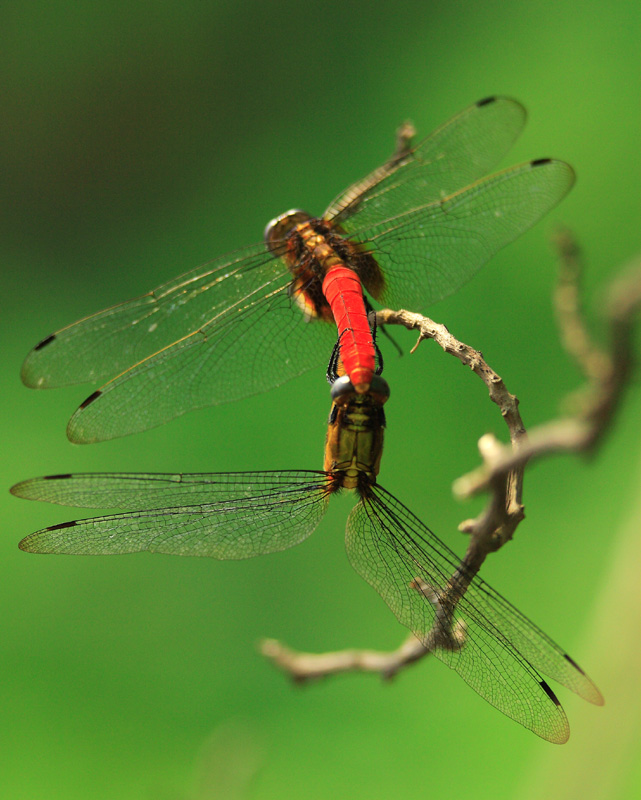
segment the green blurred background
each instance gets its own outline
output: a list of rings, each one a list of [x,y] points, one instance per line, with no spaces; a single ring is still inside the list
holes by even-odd
[[[91,387],[32,392],[19,384],[20,361],[40,338],[82,316],[139,293],[223,252],[259,240],[267,220],[293,206],[319,213],[337,192],[388,157],[397,123],[410,117],[423,135],[472,102],[493,93],[510,94],[525,103],[531,119],[509,162],[552,155],[572,162],[579,178],[573,193],[548,219],[500,254],[473,282],[431,312],[460,338],[479,348],[519,396],[526,425],[546,421],[580,379],[558,344],[549,298],[556,267],[548,239],[555,219],[573,227],[587,255],[586,297],[597,332],[602,285],[639,248],[639,0],[605,2],[324,2],[79,2],[3,3],[0,41],[2,213],[2,486],[50,472],[111,470],[202,471],[320,467],[329,396],[321,368],[265,396],[192,414],[136,437],[84,448],[66,442],[65,421]],[[638,375],[610,437],[596,459],[559,458],[536,466],[526,475],[527,518],[513,542],[487,563],[484,576],[584,664],[606,697],[606,707],[595,709],[560,689],[573,735],[564,748],[546,744],[495,711],[438,661],[428,659],[385,686],[375,676],[345,676],[297,690],[255,652],[258,639],[270,635],[305,650],[397,646],[405,634],[377,595],[349,568],[342,543],[348,500],[336,501],[316,534],[302,546],[278,555],[237,563],[143,555],[113,558],[34,557],[17,551],[17,540],[34,529],[75,517],[76,511],[29,503],[2,495],[1,785],[6,798],[395,798],[401,796],[634,798],[641,793],[638,560],[640,452]],[[409,357],[413,337],[399,330],[403,359],[387,348],[386,375],[392,387],[381,481],[459,552],[465,543],[456,525],[479,509],[481,501],[462,507],[451,498],[451,481],[477,464],[476,439],[486,431],[505,432],[479,381],[431,343]]]

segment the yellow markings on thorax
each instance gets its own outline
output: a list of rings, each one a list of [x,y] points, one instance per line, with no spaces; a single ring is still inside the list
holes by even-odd
[[[314,231],[312,227],[307,223],[302,223],[297,226],[297,230],[306,248],[312,257],[318,261],[323,267],[326,273],[332,266],[343,265],[343,260],[333,249],[326,240],[325,236]]]
[[[303,244],[309,255],[320,267],[323,274],[316,276],[321,283],[324,275],[331,267],[343,264],[343,259],[336,254],[323,235],[318,233],[306,222],[302,222],[295,227]],[[307,272],[300,272],[293,282],[290,292],[291,296],[303,314],[306,320],[310,321],[319,317],[328,322],[334,323],[333,315],[327,303],[322,301],[319,286],[318,297],[310,297],[307,290],[311,275]]]

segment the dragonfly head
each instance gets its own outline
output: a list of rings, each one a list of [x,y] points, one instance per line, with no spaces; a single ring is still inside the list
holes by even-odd
[[[307,221],[312,218],[308,213],[297,209],[292,209],[271,220],[267,225],[264,232],[264,239],[270,251],[280,251],[284,242],[293,228],[299,224]]]

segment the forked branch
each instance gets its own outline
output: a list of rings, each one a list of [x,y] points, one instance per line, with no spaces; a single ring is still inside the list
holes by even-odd
[[[607,350],[600,348],[591,338],[581,309],[579,285],[582,272],[577,244],[567,231],[562,231],[556,236],[561,268],[555,295],[555,305],[562,342],[585,377],[585,385],[564,402],[575,407],[575,414],[556,419],[534,428],[518,448],[499,446],[494,459],[454,482],[454,493],[463,499],[487,490],[512,470],[523,467],[527,461],[558,452],[592,452],[601,441],[609,426],[619,405],[634,365],[633,332],[637,315],[641,306],[641,258],[623,271],[610,283],[605,302],[605,318],[610,342]]]
[[[314,654],[293,651],[273,639],[261,643],[261,652],[298,682],[350,671],[376,672],[388,680],[405,667],[427,655],[436,647],[458,647],[465,635],[463,630],[451,629],[447,643],[443,641],[444,627],[439,609],[444,601],[452,620],[456,598],[464,592],[488,554],[497,550],[510,539],[524,516],[522,498],[524,469],[528,461],[558,452],[592,452],[603,438],[619,404],[634,364],[632,336],[636,316],[641,305],[641,260],[620,274],[609,287],[604,313],[610,339],[608,351],[601,348],[590,337],[581,306],[580,281],[583,269],[576,241],[566,230],[554,237],[561,265],[554,299],[561,341],[584,375],[585,385],[572,397],[575,413],[538,426],[527,434],[518,410],[518,399],[508,391],[500,376],[487,364],[481,353],[453,337],[445,327],[421,315],[405,311],[383,310],[377,314],[378,324],[397,324],[420,333],[413,353],[424,339],[433,339],[448,353],[470,368],[486,385],[490,398],[499,408],[508,428],[510,444],[505,446],[491,433],[480,438],[478,445],[483,465],[453,482],[455,495],[462,499],[485,491],[489,496],[485,508],[476,518],[464,521],[458,528],[470,535],[468,548],[459,568],[446,587],[428,587],[417,578],[411,586],[437,605],[434,627],[423,641],[411,636],[395,651],[346,650],[334,653]]]

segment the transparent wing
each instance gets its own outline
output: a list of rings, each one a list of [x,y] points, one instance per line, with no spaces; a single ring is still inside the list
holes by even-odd
[[[479,102],[461,112],[435,131],[414,148],[396,154],[387,163],[347,189],[330,206],[325,213],[325,219],[333,219],[348,231],[363,229],[413,208],[437,201],[488,174],[507,153],[523,128],[526,120],[526,111],[517,101],[505,97],[492,97]]]
[[[474,577],[467,591],[458,601],[454,615],[448,618],[448,625],[459,626],[463,636],[462,646],[453,649],[435,648],[434,654],[455,671],[481,696],[502,712],[543,738],[556,743],[566,742],[569,734],[567,719],[556,697],[537,671],[544,672],[591,702],[601,704],[603,700],[596,686],[571,658],[545,634],[480,578]],[[415,587],[417,581],[437,591],[445,587],[460,566],[460,559],[406,508],[382,487],[375,485],[353,511],[348,522],[346,544],[350,561],[358,573],[377,590],[401,623],[422,640],[439,630],[435,604]]]
[[[20,542],[20,548],[26,552],[94,555],[131,553],[144,551],[225,559],[242,559],[283,550],[298,544],[313,532],[323,515],[328,501],[331,479],[326,473],[310,471],[191,474],[115,474],[102,473],[52,476],[25,481],[11,488],[12,494],[24,498],[86,507],[109,506],[137,509],[128,512],[59,524],[33,533]]]
[[[437,202],[423,205],[355,233],[356,238],[367,245],[383,270],[386,287],[378,300],[393,308],[408,307],[419,312],[457,290],[472,277],[501,249],[533,226],[565,196],[574,183],[574,171],[564,162],[546,159],[526,163],[493,175]]]
[[[135,365],[94,392],[76,411],[68,424],[67,435],[74,443],[87,443],[106,440],[150,429],[194,409],[237,400],[281,385],[302,372],[326,363],[336,339],[336,328],[318,319],[308,320],[291,301],[285,289],[289,279],[284,275],[273,285],[281,284],[265,296],[266,286],[257,286],[249,296],[244,296],[242,304],[225,308],[198,330]]]
[[[27,356],[22,369],[22,382],[33,388],[47,388],[85,382],[93,382],[116,375],[161,350],[191,334],[197,338],[201,327],[223,325],[230,317],[242,316],[247,320],[247,305],[269,325],[263,314],[274,309],[272,295],[285,289],[291,276],[281,262],[268,253],[262,243],[222,257],[182,275],[141,296],[91,315],[43,339]],[[345,192],[337,202],[344,218],[358,211],[359,228],[366,228],[405,209],[435,200],[481,176],[505,154],[525,123],[525,111],[517,102],[506,98],[490,98],[464,111],[436,131],[401,162],[394,159]],[[229,383],[239,392],[238,384],[229,377],[234,371],[233,357],[242,362],[244,353],[231,352],[230,361],[221,363],[219,384]],[[263,374],[247,392],[260,391],[274,384]],[[275,340],[275,356],[298,358],[295,348],[285,353]],[[303,371],[306,364],[296,367]]]
[[[327,352],[335,334],[333,327],[318,321],[308,323],[284,291],[289,276],[283,270],[273,282],[278,288],[266,300],[265,285],[244,288],[242,304],[225,308],[199,330],[131,368],[106,385],[81,406],[69,422],[68,435],[73,442],[84,443],[100,441],[148,429],[195,408],[233,400],[282,384],[322,358],[319,354]],[[575,179],[571,168],[562,162],[546,160],[524,164],[487,178],[444,200],[412,210],[360,234],[359,239],[369,243],[384,270],[386,287],[380,300],[394,307],[408,306],[421,309],[456,290],[498,251],[534,224],[566,194]],[[238,280],[250,282],[255,276],[246,271]]]
[[[281,384],[325,360],[336,335],[333,327],[318,320],[308,321],[289,296],[290,273],[284,264],[260,244],[224,257],[184,275],[143,296],[95,314],[41,341],[28,356],[21,374],[26,385],[41,388],[119,375],[85,400],[68,425],[70,440],[81,443],[105,440],[152,428],[195,408],[236,400]],[[326,213],[374,252],[384,272],[385,292],[377,299],[391,305],[421,309],[449,294],[469,279],[495,252],[530,227],[566,193],[573,181],[572,169],[559,162],[533,162],[486,179],[456,193],[451,193],[492,166],[504,154],[523,126],[526,114],[520,104],[506,98],[491,98],[465,110],[412,151],[401,150],[391,161],[348,190]]]
[[[49,388],[111,377],[195,330],[229,306],[238,307],[247,295],[254,296],[258,287],[276,281],[276,288],[287,283],[289,276],[283,264],[266,251],[265,245],[261,243],[224,256],[184,274],[139,297],[119,304],[82,319],[42,340],[28,355],[22,367],[22,381],[31,388]]]
[[[30,353],[23,367],[23,381],[34,387],[47,387],[88,380],[130,367],[90,398],[96,403],[82,406],[69,425],[69,437],[76,442],[98,441],[145,430],[196,408],[231,401],[270,389],[313,367],[325,362],[336,338],[335,327],[317,319],[309,321],[292,302],[287,291],[292,276],[282,261],[266,253],[264,245],[257,245],[188,273],[144,296],[91,316],[44,340]]]

